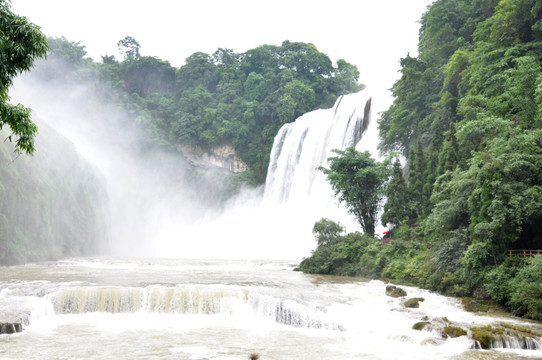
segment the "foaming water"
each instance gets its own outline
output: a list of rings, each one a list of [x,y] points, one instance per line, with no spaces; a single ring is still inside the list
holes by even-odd
[[[148,154],[148,137],[134,125],[137,121],[110,104],[105,104],[90,84],[57,86],[52,89],[51,85],[33,77],[32,73],[18,79],[11,95],[16,101],[20,101],[33,109],[33,115],[46,123],[74,143],[76,149],[103,177],[108,197],[109,236],[111,253],[117,256],[141,256],[242,259],[247,258],[300,260],[309,255],[315,243],[311,231],[315,221],[325,217],[341,222],[350,231],[359,230],[359,226],[336,201],[323,173],[317,170],[319,166],[327,166],[327,158],[334,155],[333,150],[362,144],[376,150],[377,137],[373,135],[377,124],[370,124],[371,104],[369,90],[340,97],[333,108],[317,110],[303,115],[294,122],[285,125],[275,139],[265,188],[246,190],[222,207],[202,203],[196,193],[208,191],[209,179],[200,182],[207,183],[205,190],[186,183],[186,168],[175,154],[155,150]],[[372,136],[363,136],[365,130]]]
[[[385,296],[385,283],[351,278],[307,275],[293,271],[293,263],[281,261],[237,261],[154,259],[72,259],[67,261],[2,268],[0,279],[0,311],[26,315],[28,320],[23,332],[12,336],[0,335],[0,358],[17,359],[245,359],[252,353],[259,353],[262,359],[403,359],[407,357],[418,359],[507,359],[542,358],[542,350],[508,349],[474,350],[475,343],[468,335],[453,339],[444,339],[437,327],[446,323],[465,328],[503,323],[529,328],[536,332],[542,331],[540,323],[526,322],[504,316],[479,316],[463,311],[458,300],[411,287],[404,287],[409,297],[421,297],[425,299],[417,309],[404,308],[404,299]],[[434,324],[433,330],[415,331],[412,325],[423,320]]]
[[[303,115],[294,122],[284,125],[276,136],[271,153],[265,188],[244,192],[228,204],[223,212],[211,213],[188,226],[171,222],[163,222],[156,230],[154,247],[156,256],[179,256],[191,258],[227,258],[290,259],[298,261],[309,255],[315,244],[312,229],[315,222],[324,217],[340,222],[349,231],[361,230],[359,226],[335,198],[333,191],[320,167],[328,167],[327,158],[335,156],[334,149],[342,150],[364,143],[367,147],[376,149],[377,137],[367,138],[362,134],[370,128],[372,137],[377,125],[371,123],[371,99],[368,90],[339,97],[333,108],[316,110]]]

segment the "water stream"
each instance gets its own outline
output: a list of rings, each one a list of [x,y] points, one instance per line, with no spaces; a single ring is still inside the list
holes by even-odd
[[[416,322],[428,320],[436,324],[445,317],[450,322],[465,328],[503,322],[542,331],[540,324],[521,321],[504,315],[480,316],[463,311],[457,299],[448,298],[416,288],[404,287],[410,297],[424,297],[419,309],[408,309],[403,306],[404,299],[385,296],[385,283],[358,279],[307,275],[293,271],[294,263],[273,261],[138,259],[72,259],[64,261],[0,268],[0,311],[15,313],[25,321],[25,328],[22,333],[0,336],[0,359],[247,359],[250,354],[257,353],[264,359],[403,359],[407,357],[418,359],[509,359],[542,358],[542,350],[503,349],[473,350],[474,342],[467,336],[444,340],[438,331],[411,329]]]

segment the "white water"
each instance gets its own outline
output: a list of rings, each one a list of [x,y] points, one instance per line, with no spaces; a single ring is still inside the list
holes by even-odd
[[[540,324],[524,322],[505,317],[477,316],[463,311],[457,299],[448,298],[415,288],[404,287],[410,297],[425,297],[419,309],[405,309],[401,303],[405,300],[385,296],[385,284],[379,281],[366,282],[358,279],[306,275],[293,271],[293,264],[287,262],[166,260],[150,259],[73,259],[59,262],[0,268],[0,309],[17,313],[28,321],[23,332],[15,335],[0,335],[0,359],[247,359],[250,353],[259,353],[263,359],[440,359],[507,359],[542,358],[542,351],[514,349],[472,350],[473,342],[468,336],[445,340],[437,332],[412,330],[412,324],[425,319],[439,325],[444,317],[454,324],[465,328],[499,322],[514,324],[540,331]]]
[[[162,154],[146,155],[144,163],[137,152],[140,134],[136,135],[125,125],[131,121],[110,106],[101,105],[91,88],[84,85],[53,88],[30,77],[19,78],[12,93],[13,99],[33,108],[33,115],[50,125],[73,142],[78,152],[94,166],[104,178],[109,199],[110,235],[112,254],[121,255],[193,258],[266,259],[290,259],[298,261],[309,255],[315,244],[312,228],[316,220],[325,217],[341,222],[350,231],[359,230],[359,226],[336,201],[323,173],[316,168],[327,165],[327,158],[334,155],[331,149],[341,149],[358,144],[374,151],[377,143],[376,122],[371,123],[365,135],[361,136],[361,128],[367,125],[371,116],[368,90],[340,97],[333,108],[313,111],[302,116],[293,123],[285,125],[277,137],[273,152],[264,197],[261,189],[246,191],[229,203],[224,211],[205,209],[196,202],[182,183],[182,169],[175,169],[176,162]],[[164,168],[163,174],[157,167],[149,168],[147,162],[155,160]],[[89,112],[88,108],[97,108],[96,112]],[[280,137],[284,140],[279,149]]]
[[[354,147],[362,137],[363,128],[370,122],[370,99],[365,91],[358,93],[339,97],[333,108],[313,111],[298,118],[295,122],[284,125],[276,136],[271,154],[265,190],[265,197],[267,201],[286,202],[297,205],[303,202],[314,200],[312,204],[318,206],[320,210],[327,210],[329,199],[333,199],[333,193],[322,172],[317,170],[319,166],[327,166],[327,159],[332,156],[337,156],[331,150],[336,149],[343,150],[349,147]],[[321,205],[315,201],[325,202]]]
[[[155,245],[157,256],[168,256],[175,254],[195,258],[235,258],[286,259],[300,260],[309,255],[315,244],[312,228],[315,222],[323,217],[338,221],[350,231],[361,230],[355,221],[337,201],[324,173],[317,169],[321,166],[326,167],[328,158],[336,155],[332,150],[363,144],[374,150],[378,140],[375,134],[376,124],[370,123],[370,94],[366,91],[340,97],[333,108],[313,111],[303,115],[294,122],[284,125],[276,136],[272,150],[263,198],[257,193],[246,193],[233,201],[223,213],[210,215],[190,226],[184,226],[173,223],[165,223],[159,228]],[[362,131],[369,124],[371,137],[362,135]],[[178,242],[179,233],[184,238],[192,239],[192,242]]]

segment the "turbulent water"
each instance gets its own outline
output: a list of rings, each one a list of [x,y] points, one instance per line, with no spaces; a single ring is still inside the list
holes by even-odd
[[[288,259],[300,260],[308,256],[315,243],[312,228],[315,222],[324,217],[340,222],[349,231],[361,230],[358,223],[339,205],[325,176],[318,168],[328,166],[327,159],[335,154],[332,150],[361,145],[376,150],[377,136],[373,133],[365,131],[369,126],[376,130],[376,122],[370,125],[371,109],[370,92],[364,91],[339,97],[332,108],[315,110],[300,116],[295,122],[286,124],[281,128],[274,140],[263,197],[252,194],[244,194],[238,198],[221,214],[209,216],[189,226],[184,226],[177,223],[161,224],[155,237],[155,247],[157,256],[167,256],[174,254],[185,257]],[[179,238],[191,239],[179,242]]]
[[[499,323],[508,323],[542,333],[542,326],[505,317],[477,316],[463,311],[458,301],[414,288],[405,288],[409,297],[425,298],[418,309],[404,308],[404,299],[387,297],[384,282],[306,275],[292,270],[301,257],[309,255],[315,241],[309,229],[323,215],[348,225],[348,215],[333,199],[331,190],[318,166],[325,166],[332,149],[353,146],[362,150],[375,150],[376,136],[366,129],[370,115],[370,101],[365,92],[340,97],[332,109],[314,111],[285,126],[275,139],[264,197],[249,193],[235,201],[222,214],[210,214],[188,225],[182,219],[199,212],[189,203],[174,200],[183,192],[173,191],[152,177],[150,189],[158,188],[162,196],[153,196],[146,183],[127,181],[141,178],[141,172],[128,149],[100,145],[95,139],[110,139],[102,136],[89,136],[77,126],[63,134],[77,144],[84,140],[81,152],[100,170],[108,183],[119,185],[108,187],[115,229],[111,238],[123,254],[143,252],[155,258],[97,259],[78,259],[0,268],[0,320],[14,319],[23,323],[24,332],[0,336],[0,359],[247,359],[250,354],[259,354],[261,359],[505,359],[542,358],[541,339],[534,335],[525,339],[501,338],[493,350],[473,350],[476,344],[469,335],[444,340],[440,330],[449,323],[464,328]],[[28,91],[20,91],[30,97],[28,102],[44,120],[55,120],[62,105],[51,100],[31,102],[37,96]],[[66,114],[67,123],[86,119],[74,105]],[[421,321],[430,321],[434,326],[422,331],[413,330],[412,325]],[[295,259],[291,261],[232,260],[236,258]],[[178,258],[226,258],[230,260],[175,260]],[[130,171],[119,165],[128,162]]]
[[[106,259],[74,259],[56,262],[0,268],[0,312],[18,315],[26,324],[22,333],[0,336],[0,359],[247,359],[250,354],[257,353],[261,359],[457,359],[507,359],[542,358],[542,350],[501,349],[473,350],[474,342],[467,336],[444,340],[438,331],[417,331],[412,329],[413,324],[425,319],[437,324],[445,316],[449,321],[464,327],[500,322],[513,323],[540,331],[540,325],[506,318],[479,316],[464,312],[456,300],[414,288],[405,287],[409,297],[424,297],[419,309],[405,309],[402,299],[385,296],[385,284],[379,281],[307,275],[293,271],[293,264],[288,262]]]
[[[298,203],[314,197],[321,201],[333,199],[333,195],[323,173],[317,168],[327,165],[327,158],[334,156],[333,149],[343,149],[356,146],[362,137],[363,130],[369,125],[371,110],[371,99],[367,97],[367,91],[339,97],[333,108],[314,111],[299,117],[295,122],[286,124],[281,128],[276,136],[271,153],[269,166],[265,189],[265,196],[267,200],[294,203]],[[320,205],[320,210],[325,210],[325,206]]]

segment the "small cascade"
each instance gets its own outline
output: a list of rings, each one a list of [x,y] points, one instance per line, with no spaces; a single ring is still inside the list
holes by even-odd
[[[510,349],[533,350],[542,350],[542,334],[534,333],[526,329],[519,329],[501,324],[501,328],[496,328],[494,332],[492,332],[489,347],[491,349]],[[477,342],[476,346],[482,348],[481,344]]]
[[[492,343],[491,348],[494,349],[512,349],[535,350],[541,350],[541,338],[526,337],[522,336],[502,335]]]
[[[55,312],[59,314],[79,314],[96,312],[115,313],[135,313],[140,312],[191,315],[235,315],[241,313],[250,313],[264,319],[285,325],[302,328],[337,330],[343,330],[340,325],[327,321],[324,314],[320,310],[311,308],[292,300],[283,300],[275,297],[237,288],[217,287],[188,288],[182,287],[167,287],[160,285],[154,285],[143,288],[133,287],[72,287],[56,291],[46,296],[52,304]]]
[[[52,303],[55,313],[60,314],[79,314],[91,312],[126,313],[141,311],[144,294],[141,288],[94,287],[71,287],[54,292],[46,296]]]
[[[294,301],[290,300],[283,300],[270,296],[250,294],[248,300],[254,312],[261,317],[274,321],[278,323],[295,327],[315,329],[338,330],[345,330],[341,325],[328,321],[322,312],[316,309],[309,309]]]

